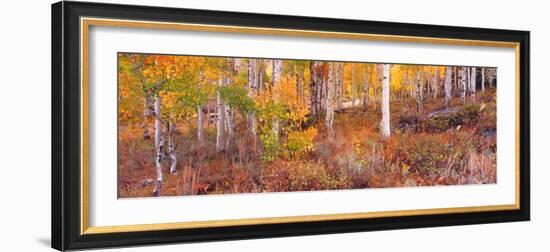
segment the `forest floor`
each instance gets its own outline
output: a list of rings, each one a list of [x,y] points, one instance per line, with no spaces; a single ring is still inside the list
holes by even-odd
[[[391,110],[391,137],[384,141],[380,137],[378,126],[381,118],[380,108],[370,104],[366,111],[361,108],[348,108],[336,113],[334,124],[335,134],[333,139],[328,139],[322,116],[312,124],[317,130],[312,150],[299,158],[281,156],[273,161],[262,160],[262,147],[258,140],[247,136],[245,123],[237,125],[236,134],[228,151],[221,154],[215,152],[216,130],[214,123],[205,124],[205,141],[202,145],[197,142],[195,121],[180,125],[175,134],[175,149],[178,162],[176,174],[169,174],[169,159],[163,161],[164,180],[161,192],[163,196],[176,195],[215,194],[372,188],[441,185],[476,184],[496,183],[496,88],[491,88],[484,93],[478,92],[475,102],[469,97],[463,106],[458,98],[453,98],[449,109],[443,109],[442,98],[434,99],[426,97],[421,109],[417,113],[414,101],[403,102],[398,98],[392,99]],[[139,125],[120,125],[118,145],[118,197],[151,197],[155,186],[154,139],[143,139],[143,128]],[[343,107],[352,107],[345,103]]]

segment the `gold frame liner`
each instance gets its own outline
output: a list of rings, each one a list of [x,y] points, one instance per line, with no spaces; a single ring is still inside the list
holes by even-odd
[[[476,40],[389,35],[354,33],[268,28],[237,26],[211,25],[188,23],[176,23],[113,19],[88,18],[84,17],[80,19],[81,55],[81,175],[81,231],[81,235],[126,232],[150,231],[230,226],[322,221],[404,216],[481,212],[520,209],[520,177],[520,162],[520,132],[519,111],[520,103],[519,90],[520,84],[519,67],[520,54],[519,43],[511,42]],[[516,121],[516,141],[515,204],[466,207],[424,209],[351,213],[294,216],[200,221],[112,226],[89,226],[89,112],[89,32],[90,26],[98,26],[177,30],[250,34],[328,38],[353,39],[376,41],[426,43],[471,46],[479,46],[513,48],[515,49]]]

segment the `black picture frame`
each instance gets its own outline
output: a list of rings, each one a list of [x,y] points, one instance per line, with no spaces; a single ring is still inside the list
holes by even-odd
[[[530,71],[529,62],[530,52],[529,45],[530,35],[528,31],[521,31],[383,22],[245,13],[143,6],[72,2],[65,1],[52,4],[52,179],[52,204],[52,247],[59,250],[65,250],[151,244],[261,238],[396,229],[519,221],[528,221],[530,217]],[[324,221],[296,222],[286,223],[152,231],[122,232],[99,234],[81,234],[81,172],[78,168],[81,162],[80,141],[81,114],[80,105],[80,30],[79,19],[84,16],[136,20],[146,20],[162,22],[176,22],[291,29],[390,35],[461,39],[470,40],[487,40],[519,43],[520,58],[519,79],[521,84],[519,90],[519,119],[520,123],[519,142],[519,194],[520,198],[519,209],[507,210],[389,217]]]

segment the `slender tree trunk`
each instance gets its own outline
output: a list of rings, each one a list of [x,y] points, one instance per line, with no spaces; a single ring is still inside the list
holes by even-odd
[[[320,107],[320,111],[326,111],[326,103],[327,89],[327,81],[328,79],[325,75],[327,63],[322,63],[321,85],[320,94],[320,104],[319,102]],[[330,74],[331,73],[327,74],[330,75]]]
[[[364,111],[367,111],[368,104],[369,88],[369,84],[368,65],[365,66],[365,71],[363,84],[362,97],[362,106]]]
[[[211,113],[210,109],[211,99],[209,95],[207,98],[207,111],[206,115],[207,123],[207,127],[210,127],[210,113]]]
[[[147,91],[144,98],[144,111],[143,115],[144,117],[143,122],[142,124],[144,128],[143,139],[150,139],[151,135],[150,136],[149,125],[149,118],[151,117],[151,113],[153,105],[152,106],[151,96],[149,91]]]
[[[461,100],[462,104],[465,104],[466,93],[467,89],[467,82],[466,78],[467,76],[467,72],[466,67],[462,67],[461,70],[461,90]]]
[[[316,71],[318,71],[317,74],[316,78],[317,82],[317,89],[316,87],[317,92],[316,97],[317,113],[319,114],[323,111],[324,107],[324,104],[322,104],[323,100],[323,96],[324,82],[325,82],[324,77],[324,63],[317,63]],[[322,69],[317,69],[321,67],[318,66],[322,66]]]
[[[203,116],[202,109],[200,105],[198,105],[197,108],[198,121],[197,132],[197,136],[199,144],[202,145],[204,141],[203,120]]]
[[[266,91],[265,90],[265,85],[264,80],[265,72],[264,61],[263,59],[259,59],[258,62],[259,66],[257,67],[259,68],[258,73],[258,93]]]
[[[421,76],[420,77],[420,89],[419,87],[420,93],[419,93],[420,95],[420,102],[422,103],[424,100],[424,80],[425,82],[424,75],[424,67],[419,67],[421,68],[420,71]]]
[[[454,88],[455,86],[454,90],[460,90],[459,83],[458,85],[459,80],[458,67],[453,67],[454,75]]]
[[[226,110],[225,112],[226,124],[227,133],[226,142],[226,150],[227,148],[228,150],[232,143],[234,134],[234,115],[233,110],[230,106],[226,104],[225,106]]]
[[[335,91],[334,68],[333,63],[329,63],[329,72],[327,89],[328,88],[327,92],[326,109],[326,114],[325,123],[327,130],[327,132],[329,139],[332,139],[334,134],[333,129],[334,112],[333,103],[333,99]]]
[[[438,95],[439,91],[439,67],[437,66],[435,66],[433,80],[433,98],[436,99]]]
[[[337,111],[340,111],[342,108],[342,81],[343,77],[342,70],[342,63],[335,63],[335,68],[336,76],[335,80],[336,86],[336,99]]]
[[[481,68],[481,78],[482,76],[481,85],[482,93],[486,92],[485,91],[485,69],[483,68]]]
[[[381,103],[382,117],[380,125],[382,138],[386,140],[390,137],[390,80],[390,64],[383,64],[383,71],[382,96]]]
[[[303,68],[302,70],[298,70],[296,73],[297,91],[298,97],[302,103],[303,101],[304,103],[304,84],[303,86],[304,81],[303,78],[304,80],[303,74],[304,76]]]
[[[155,161],[156,169],[156,173],[157,177],[155,189],[153,193],[154,196],[160,196],[161,192],[161,188],[163,180],[163,177],[161,163],[163,156],[164,138],[162,134],[162,122],[160,121],[161,111],[160,112],[161,106],[161,100],[160,96],[157,96],[155,102],[154,106],[155,126],[155,137],[156,157]]]
[[[273,60],[273,87],[275,87],[279,81],[281,76],[282,70],[282,60]]]
[[[416,111],[417,113],[420,112],[421,106],[422,104],[421,99],[421,83],[420,70],[418,67],[416,70],[416,74],[415,91]]]
[[[222,100],[220,92],[218,91],[217,95],[216,108],[217,112],[216,121],[217,132],[216,141],[216,151],[219,152],[224,151],[225,143],[225,108],[223,100]],[[219,81],[219,85],[220,87],[225,85],[225,81],[224,78],[223,74]]]
[[[170,166],[170,173],[174,174],[175,172],[176,174],[177,162],[177,158],[175,152],[175,143],[173,138],[173,134],[175,129],[175,123],[173,122],[169,122],[167,123],[168,131],[168,141],[169,141],[168,145],[168,149],[170,156],[171,165]]]
[[[257,62],[258,60],[254,59],[250,59],[249,61],[248,74],[249,79],[248,80],[248,97],[252,99],[255,93],[257,93],[257,88],[259,83],[257,78],[259,77],[258,73]],[[249,132],[253,135],[257,134],[256,133],[256,117],[254,113],[249,111],[248,116],[248,126]]]
[[[234,130],[234,112],[232,107],[227,104],[227,101],[225,104],[226,112],[225,110],[226,126],[227,133],[226,138],[226,150],[228,150],[230,146],[231,146],[233,142]],[[227,76],[225,85],[228,86],[233,84],[233,78],[235,70],[235,59],[229,57],[228,62],[229,68],[228,66],[230,76]]]
[[[317,62],[314,61],[310,62],[310,112],[313,117],[317,117],[317,87],[318,89],[317,78],[316,63]]]
[[[472,67],[471,69],[470,86],[470,95],[472,99],[473,102],[475,102],[476,88],[476,67]]]
[[[282,60],[273,60],[273,90],[275,90],[276,86],[280,80],[282,72]],[[272,133],[274,134],[275,139],[278,139],[279,133],[279,122],[276,118],[273,123],[272,129]],[[279,101],[279,96],[277,92],[273,92],[273,97],[275,101]]]
[[[352,100],[352,108],[355,108],[356,104],[357,94],[357,89],[355,81],[355,74],[356,66],[353,62],[351,68],[351,82]]]
[[[445,93],[444,104],[445,108],[448,108],[450,105],[452,88],[451,81],[452,71],[452,67],[448,66],[447,66],[445,70],[445,78],[444,89]]]
[[[405,85],[408,85],[409,83],[409,79],[408,68],[406,65],[405,68],[406,69],[404,75],[403,87],[405,87]],[[402,93],[402,101],[405,106],[407,106],[407,110],[408,109],[408,105],[407,105],[405,97],[406,97],[406,90],[403,89]]]

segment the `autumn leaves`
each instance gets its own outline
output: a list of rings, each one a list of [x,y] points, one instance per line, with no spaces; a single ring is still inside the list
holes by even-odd
[[[470,67],[468,71],[456,67],[382,64],[318,61],[163,55],[119,53],[119,125],[142,125],[144,138],[154,138],[154,162],[156,179],[153,195],[162,196],[164,181],[171,179],[162,172],[177,173],[184,161],[186,167],[195,165],[191,160],[207,167],[182,149],[213,148],[206,157],[226,167],[256,167],[284,161],[308,163],[303,166],[329,170],[334,169],[332,161],[327,159],[324,168],[318,167],[325,158],[320,153],[314,154],[320,144],[333,148],[333,140],[344,141],[345,129],[361,132],[355,125],[357,117],[368,117],[368,125],[374,126],[374,139],[382,144],[392,140],[396,117],[413,113],[424,113],[424,103],[429,100],[431,105],[450,107],[454,96],[465,97],[468,90],[468,96],[475,97],[476,83],[481,82],[482,88],[496,78],[491,69]],[[256,153],[251,162],[239,161],[246,151]],[[259,188],[264,185],[257,173],[251,183]],[[189,144],[197,146],[183,146],[182,137]],[[148,145],[153,146],[152,141],[145,141]],[[357,139],[366,142],[370,139]]]

